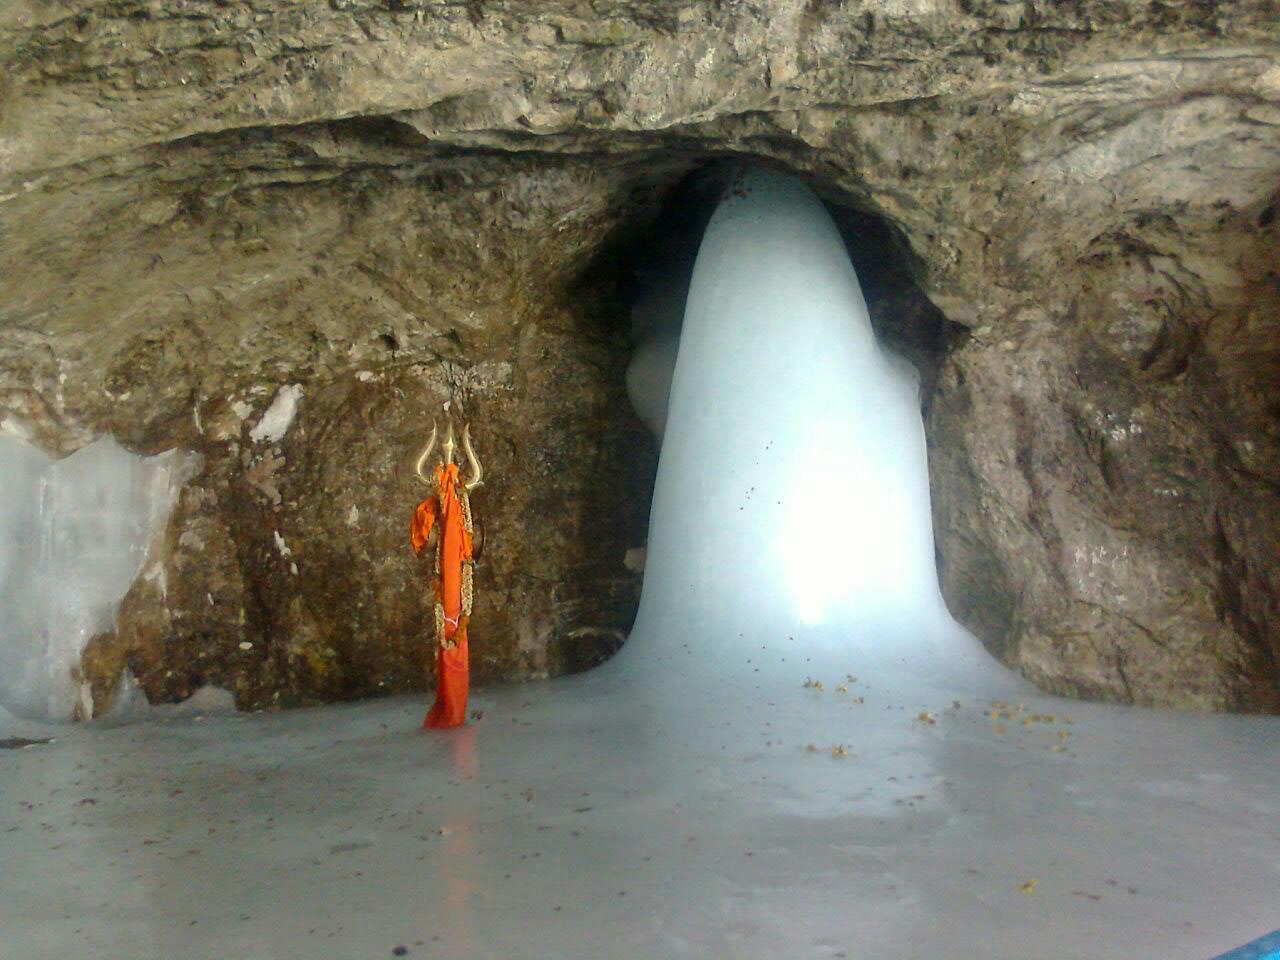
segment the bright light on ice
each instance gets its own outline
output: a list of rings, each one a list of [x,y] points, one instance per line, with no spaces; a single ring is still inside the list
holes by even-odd
[[[786,562],[782,575],[800,621],[812,625],[891,601],[903,602],[904,584],[909,584],[911,544],[900,535],[901,517],[918,505],[910,502],[905,490],[878,477],[865,458],[849,450],[836,424],[821,420],[804,431],[811,454],[805,469],[798,471],[784,505],[777,535],[778,555],[785,558],[803,558],[803,562]],[[812,509],[813,504],[825,504],[821,525],[815,525]]]

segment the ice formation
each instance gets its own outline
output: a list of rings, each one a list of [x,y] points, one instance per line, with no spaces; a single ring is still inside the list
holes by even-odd
[[[639,667],[678,661],[681,675],[716,674],[783,658],[787,646],[812,656],[836,656],[900,667],[922,666],[934,673],[981,670],[985,657],[947,615],[937,584],[918,378],[909,363],[883,350],[874,336],[860,288],[838,230],[820,201],[800,182],[760,167],[736,172],[706,229],[692,274],[668,404],[660,358],[673,344],[669,304],[660,296],[645,306],[652,334],[639,348],[627,381],[634,404],[647,421],[666,424],[652,510],[643,598],[627,659]]]
[[[627,370],[626,383],[629,396],[638,416],[655,435],[661,437],[665,430],[668,411],[668,402],[679,342],[678,332],[644,337],[637,346]]]
[[[300,384],[292,384],[279,389],[258,424],[250,430],[250,438],[255,442],[267,442],[276,443],[282,440],[292,424],[304,390]]]
[[[632,308],[632,338],[637,343],[626,374],[626,385],[629,398],[640,419],[659,437],[663,436],[667,419],[669,398],[679,344],[681,327],[688,289],[688,271],[693,259],[683,250],[678,248],[669,252],[655,268],[644,271],[642,287]]]
[[[130,454],[107,436],[55,463],[41,452],[18,439],[0,436],[0,471],[6,483],[0,502],[0,598],[6,615],[0,625],[0,705],[21,716],[43,719],[69,719],[81,692],[73,676],[85,644],[97,633],[112,629],[118,604],[142,568],[152,536],[164,526],[180,485],[188,475],[195,458],[172,451],[148,459]]]

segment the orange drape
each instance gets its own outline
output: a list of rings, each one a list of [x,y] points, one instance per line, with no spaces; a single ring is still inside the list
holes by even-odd
[[[437,638],[436,664],[437,668],[436,698],[424,721],[424,727],[443,728],[458,726],[465,722],[469,682],[467,633],[467,619],[462,610],[462,566],[472,557],[472,539],[465,526],[462,504],[458,496],[459,472],[457,465],[449,464],[435,468],[436,495],[423,500],[416,508],[411,524],[411,543],[416,554],[426,545],[434,524],[440,523],[440,538],[438,548],[439,578],[436,584],[436,598],[444,610],[444,635]]]

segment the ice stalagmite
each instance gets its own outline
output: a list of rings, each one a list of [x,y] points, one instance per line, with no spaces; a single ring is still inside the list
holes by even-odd
[[[911,365],[883,350],[875,339],[859,284],[836,227],[820,201],[800,182],[765,169],[747,168],[733,176],[706,230],[695,264],[673,380],[651,517],[647,571],[640,611],[626,660],[652,662],[683,676],[716,675],[783,654],[845,658],[939,671],[958,662],[970,670],[983,660],[973,641],[949,620],[937,586],[917,377]]]

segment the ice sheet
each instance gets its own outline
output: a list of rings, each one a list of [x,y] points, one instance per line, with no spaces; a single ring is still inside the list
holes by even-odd
[[[708,683],[682,713],[656,709],[614,670],[483,693],[472,703],[484,716],[459,732],[421,733],[422,697],[301,711],[58,731],[56,743],[0,752],[0,955],[17,959],[61,956],[167,960],[386,957],[403,944],[414,958],[778,958],[1049,960],[1204,960],[1280,926],[1280,771],[1273,718],[1183,715],[1033,698],[1010,704],[1011,720],[993,722],[986,701],[907,685],[893,689],[859,681],[840,693],[844,672],[813,671],[824,687]]]
[[[12,712],[36,719],[69,719],[82,691],[72,676],[85,645],[95,634],[112,629],[117,606],[142,567],[151,537],[164,526],[178,489],[196,460],[173,451],[146,459],[126,452],[108,435],[55,463],[18,438],[0,437],[0,471],[5,483],[0,498],[0,597],[5,616],[0,624],[0,704]]]

